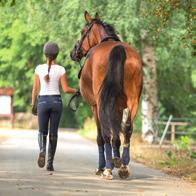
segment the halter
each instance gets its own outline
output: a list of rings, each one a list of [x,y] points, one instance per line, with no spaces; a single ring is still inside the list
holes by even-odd
[[[82,48],[81,47],[83,42],[87,35],[87,37],[89,48],[89,49],[84,56],[88,53],[92,46],[90,45],[89,34],[90,31],[93,26],[96,22],[96,21],[91,22],[93,23],[88,24],[86,32],[83,34],[81,40],[77,42],[76,47],[77,47],[76,52],[77,55],[82,53]]]
[[[81,56],[78,54],[83,54],[82,51],[82,45],[85,38],[87,37],[89,47],[88,51],[83,55],[85,56],[87,55],[89,51],[92,47],[90,43],[89,33],[92,28],[94,24],[101,24],[103,27],[104,29],[104,23],[102,21],[98,20],[94,19],[96,20],[94,20],[90,23],[87,25],[87,29],[85,33],[82,36],[80,40],[80,41],[77,42],[76,47],[76,55],[79,56]],[[108,36],[104,38],[100,41],[103,42],[108,41],[110,39],[117,41],[120,41],[120,39],[113,36]],[[78,59],[78,62],[80,62],[80,59]]]

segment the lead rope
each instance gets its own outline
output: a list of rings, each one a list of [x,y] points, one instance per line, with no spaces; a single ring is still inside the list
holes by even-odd
[[[81,96],[80,91],[79,89],[75,94],[74,92],[74,94],[70,99],[69,104],[68,102],[68,107],[74,112],[76,112],[79,106],[79,102],[76,102],[76,106],[74,109],[71,105],[72,101],[75,99],[80,97]],[[78,78],[80,79],[80,77],[83,66],[82,66],[80,61],[78,62],[80,66],[80,70],[78,74]]]
[[[79,106],[79,102],[76,102],[76,105],[74,109],[71,105],[72,101],[76,98],[79,98],[81,96],[79,91],[75,93],[70,99],[69,104],[68,102],[68,107],[74,112],[76,112]]]

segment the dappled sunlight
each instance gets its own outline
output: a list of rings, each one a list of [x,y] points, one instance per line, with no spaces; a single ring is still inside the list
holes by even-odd
[[[111,181],[106,181],[97,176],[78,172],[77,173],[73,170],[65,170],[63,171],[58,171],[53,173],[53,175],[49,175],[49,173],[45,171],[43,172],[34,172],[33,177],[32,175],[30,179],[23,176],[23,172],[12,172],[12,175],[17,175],[17,178],[1,178],[0,181],[1,183],[6,182],[10,183],[16,182],[16,187],[19,186],[21,190],[30,189],[34,190],[39,189],[37,186],[37,182],[39,182],[39,188],[41,185],[43,193],[54,193],[54,195],[63,191],[69,191],[69,193],[76,192],[81,192],[86,191],[86,193],[92,193],[96,190],[97,193],[112,193],[116,194],[125,195],[139,191],[138,189],[152,190],[155,183],[152,181],[148,183],[145,183],[141,181],[136,182],[128,180],[123,181],[118,179]],[[5,175],[6,173],[9,171],[5,171]],[[3,174],[3,172],[0,173]]]
[[[6,137],[10,139],[8,139],[3,142],[2,143],[1,148],[20,148],[24,150],[27,149],[37,149],[37,141],[33,140],[31,135],[36,135],[37,137],[37,132],[35,131],[27,130],[29,131],[9,130],[0,130],[0,137],[3,136],[8,136]]]

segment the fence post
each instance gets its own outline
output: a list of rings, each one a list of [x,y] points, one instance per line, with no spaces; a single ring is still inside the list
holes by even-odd
[[[160,141],[159,146],[161,147],[162,144],[164,139],[169,126],[171,121],[173,117],[174,116],[170,115],[164,130]]]
[[[175,139],[175,124],[171,124],[171,143],[173,143]]]

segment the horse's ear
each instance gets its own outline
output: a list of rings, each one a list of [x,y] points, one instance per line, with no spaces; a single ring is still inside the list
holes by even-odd
[[[92,21],[92,18],[91,17],[87,11],[85,11],[84,14],[85,20],[89,23],[93,22]]]
[[[98,13],[96,11],[95,18],[98,20],[100,20],[100,17]]]

